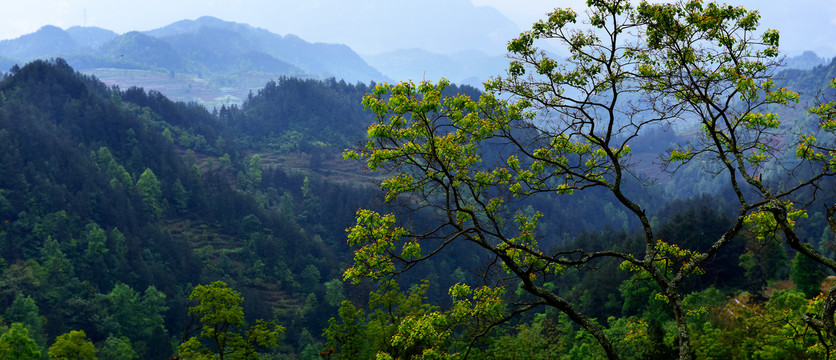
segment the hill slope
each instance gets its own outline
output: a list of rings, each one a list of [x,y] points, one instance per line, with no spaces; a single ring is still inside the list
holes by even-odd
[[[157,93],[136,89],[115,92],[97,80],[75,72],[64,60],[34,61],[0,81],[0,293],[0,309],[7,309],[20,297],[34,299],[47,322],[31,332],[50,342],[58,335],[73,329],[83,329],[91,340],[100,344],[109,336],[127,336],[132,343],[154,345],[139,349],[141,358],[166,358],[173,353],[170,340],[182,332],[186,297],[191,285],[222,279],[244,293],[248,318],[264,318],[295,325],[288,333],[288,342],[294,343],[302,330],[318,334],[334,308],[321,299],[325,291],[323,282],[339,276],[333,249],[341,248],[335,234],[341,234],[359,201],[369,193],[359,186],[322,183],[317,177],[261,166],[257,155],[237,145],[231,129],[201,106],[174,102]],[[131,307],[111,301],[111,292],[126,288],[156,298],[154,308],[136,309],[159,322],[132,323],[120,314]]]

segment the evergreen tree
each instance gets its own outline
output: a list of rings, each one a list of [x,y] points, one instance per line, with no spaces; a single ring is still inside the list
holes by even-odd
[[[39,345],[44,346],[46,345],[42,335],[43,329],[43,319],[40,315],[40,310],[32,297],[18,293],[18,294],[11,306],[6,309],[4,316],[4,320],[13,323],[20,323],[27,328],[29,337],[36,341]]]
[[[808,257],[801,253],[797,253],[793,259],[790,270],[790,278],[800,291],[804,293],[807,298],[812,298],[818,295],[822,292],[821,285],[827,274],[821,264]]]
[[[143,202],[153,218],[158,218],[161,214],[163,209],[162,208],[161,200],[162,193],[160,183],[154,173],[150,168],[146,168],[137,181],[136,185]]]

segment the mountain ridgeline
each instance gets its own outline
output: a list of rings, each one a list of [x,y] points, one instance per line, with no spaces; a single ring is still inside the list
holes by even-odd
[[[292,34],[283,36],[244,24],[223,21],[212,17],[202,17],[195,20],[183,20],[155,30],[141,32],[133,31],[121,35],[101,28],[76,26],[63,30],[54,26],[45,26],[33,33],[14,39],[0,41],[0,68],[5,69],[37,59],[62,58],[79,71],[95,76],[109,85],[119,85],[125,88],[135,86],[157,90],[176,100],[200,103],[210,108],[243,102],[248,93],[262,87],[267,80],[290,76],[320,79],[336,78],[352,82],[384,81],[386,77],[368,64],[349,47],[339,44],[310,43]]]
[[[293,35],[282,36],[243,24],[227,22],[211,17],[202,17],[195,20],[183,20],[159,29],[143,32],[135,31],[120,35],[106,29],[83,27],[71,27],[65,31],[54,26],[45,26],[38,31],[16,39],[0,41],[0,54],[7,58],[23,62],[41,58],[61,56],[76,68],[81,69],[112,67],[135,69],[161,69],[198,74],[232,73],[246,71],[256,71],[278,75],[313,76],[324,78],[336,77],[352,81],[366,81],[383,78],[381,74],[366,64],[357,54],[344,45],[311,44]]]

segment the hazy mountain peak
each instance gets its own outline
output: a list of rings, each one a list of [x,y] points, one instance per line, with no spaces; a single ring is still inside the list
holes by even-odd
[[[90,27],[74,26],[65,30],[79,45],[87,47],[95,48],[117,37],[118,34],[110,30],[97,27]]]
[[[45,25],[38,29],[35,33],[36,34],[55,34],[62,33],[64,30],[56,26],[50,25]]]
[[[60,28],[51,25],[47,25],[42,27],[34,33],[24,35],[16,39],[0,41],[0,56],[21,60],[31,60],[36,58],[51,57],[64,53],[73,53],[78,51],[79,47],[75,40],[66,32]]]
[[[821,57],[813,51],[808,50],[797,56],[789,57],[784,60],[784,66],[789,69],[794,69],[807,70],[812,69],[818,65],[822,65],[827,63],[826,59]]]
[[[185,19],[160,28],[143,32],[149,35],[156,37],[162,37],[196,32],[201,28],[208,27],[227,30],[242,33],[253,33],[258,32],[269,33],[268,31],[256,28],[246,24],[233,22],[224,20],[211,16],[203,16],[193,20]]]
[[[201,24],[216,24],[214,25],[223,24],[233,24],[233,22],[226,21],[213,16],[211,16],[205,15],[207,16],[202,16],[196,19],[195,21]]]

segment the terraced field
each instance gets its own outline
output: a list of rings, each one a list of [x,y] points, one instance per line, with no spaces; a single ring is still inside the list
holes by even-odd
[[[115,68],[98,68],[94,69],[83,69],[79,72],[95,76],[109,86],[117,85],[124,90],[134,86],[157,91],[176,101],[195,102],[203,105],[208,109],[218,108],[222,105],[239,104],[243,102],[251,91],[255,92],[266,84],[270,80],[275,78],[273,74],[259,73],[245,73],[234,76],[211,78],[204,78],[197,74],[182,74],[159,70],[119,69]]]

